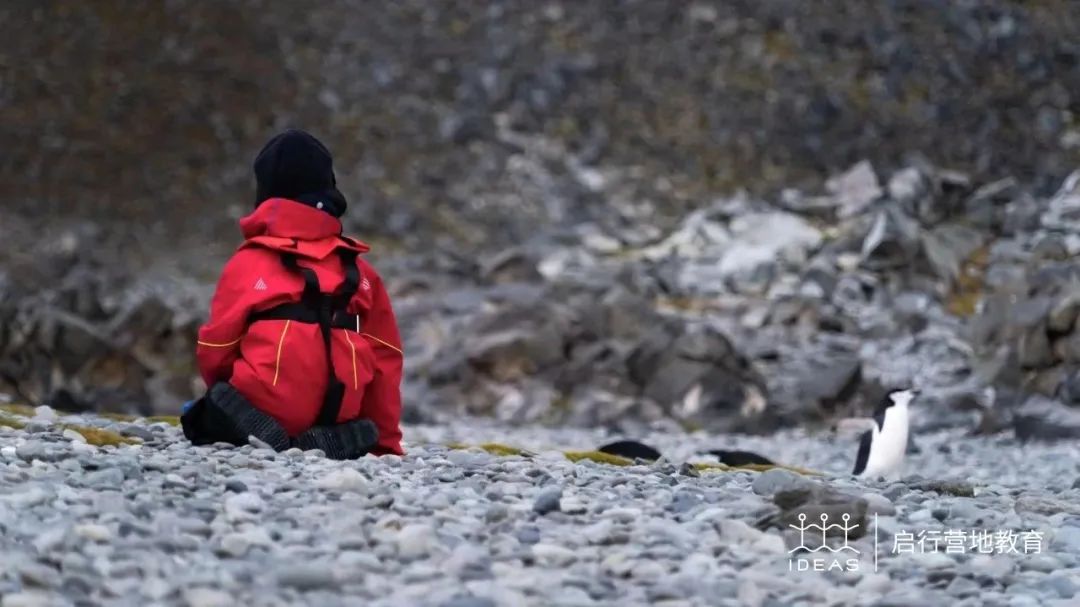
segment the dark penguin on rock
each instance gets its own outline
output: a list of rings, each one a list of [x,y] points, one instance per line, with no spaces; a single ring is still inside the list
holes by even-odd
[[[634,460],[639,459],[644,460],[655,461],[661,458],[661,453],[654,448],[634,440],[620,440],[600,446],[597,451]],[[709,450],[708,453],[717,457],[720,463],[735,467],[751,464],[768,465],[776,465],[771,460],[753,452],[736,450]]]

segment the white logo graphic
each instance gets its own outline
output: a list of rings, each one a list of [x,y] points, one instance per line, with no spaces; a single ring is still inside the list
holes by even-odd
[[[851,524],[851,514],[845,512],[841,516],[842,523],[829,524],[829,513],[820,513],[820,524],[806,522],[808,517],[804,512],[798,515],[799,525],[791,524],[790,527],[800,532],[800,540],[798,546],[788,551],[793,556],[789,557],[789,569],[801,571],[825,571],[829,570],[856,571],[860,568],[859,550],[850,545],[849,534],[858,528],[859,524]],[[839,529],[842,533],[842,543],[836,547],[828,546],[826,539],[831,529]],[[827,550],[829,557],[793,555],[797,552],[815,553]],[[842,559],[841,552],[851,552],[850,556]]]
[[[370,290],[371,286],[367,278],[363,278],[360,287],[364,290]]]
[[[267,290],[267,286],[263,279],[260,277],[257,281],[254,286],[254,290],[262,291]]]
[[[952,554],[976,553],[993,554],[1021,553],[1025,554],[1040,553],[1044,542],[1044,533],[1033,530],[1016,532],[1010,529],[998,530],[930,529],[916,532],[898,530],[893,535],[893,545],[891,550],[886,549],[886,555],[899,555],[933,552]],[[851,514],[841,514],[842,523],[829,524],[829,514],[820,513],[820,524],[807,522],[808,515],[801,513],[797,516],[799,524],[788,525],[799,532],[799,545],[789,551],[789,571],[858,571],[862,565],[859,550],[850,545],[850,534],[860,526],[851,522]],[[873,515],[873,571],[879,571],[879,541],[878,514]],[[825,544],[829,531],[834,529],[840,531],[832,535],[837,538],[834,547]],[[818,552],[828,553],[819,557]]]

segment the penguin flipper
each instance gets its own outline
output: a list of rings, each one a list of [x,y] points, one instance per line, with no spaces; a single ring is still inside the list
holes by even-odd
[[[859,447],[857,452],[855,466],[852,474],[856,476],[862,474],[865,470],[868,462],[872,440],[872,430],[867,430],[861,435]]]

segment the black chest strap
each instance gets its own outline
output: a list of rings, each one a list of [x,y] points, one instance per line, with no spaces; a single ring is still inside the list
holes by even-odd
[[[357,253],[347,249],[339,249],[338,254],[344,269],[344,281],[334,294],[321,293],[317,276],[312,269],[299,265],[296,255],[285,253],[281,255],[283,265],[292,272],[301,274],[305,283],[300,302],[282,305],[254,314],[250,322],[275,319],[318,324],[323,339],[328,371],[328,381],[321,408],[315,425],[331,425],[336,423],[346,387],[337,377],[333,362],[331,347],[331,329],[336,328],[360,332],[363,326],[362,318],[358,315],[347,313],[347,305],[358,290],[361,278],[357,264]]]

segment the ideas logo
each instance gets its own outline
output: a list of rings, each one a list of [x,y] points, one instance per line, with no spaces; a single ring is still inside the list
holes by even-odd
[[[945,529],[941,530],[922,530],[915,533],[900,529],[892,533],[892,548],[886,551],[886,556],[933,552],[948,554],[978,553],[983,554],[1036,554],[1041,552],[1045,540],[1042,532],[1031,530],[1018,532],[1008,529],[994,531],[984,530]],[[859,550],[851,545],[851,541],[861,538],[864,534],[859,523],[853,523],[851,514],[841,513],[840,522],[829,523],[829,513],[820,513],[820,523],[807,522],[810,517],[804,512],[797,515],[798,524],[788,524],[789,527],[799,532],[799,545],[789,551],[789,571],[858,571],[864,564]],[[878,514],[873,515],[873,571],[879,571],[879,539]],[[832,547],[826,541],[831,538],[835,540]]]
[[[820,513],[820,523],[807,523],[807,514],[801,512],[798,516],[799,524],[788,525],[800,533],[800,544],[789,551],[789,571],[858,571],[860,566],[859,550],[850,545],[851,534],[859,529],[859,523],[852,524],[850,514],[842,513],[840,523],[829,523],[829,513]],[[843,538],[835,548],[827,544],[827,538],[832,530],[837,530],[832,535]],[[876,557],[877,528],[875,523],[875,561]]]

